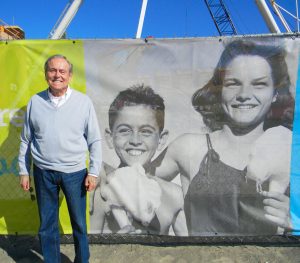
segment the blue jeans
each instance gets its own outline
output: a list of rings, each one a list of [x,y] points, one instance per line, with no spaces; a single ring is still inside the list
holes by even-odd
[[[34,165],[34,179],[35,185],[40,219],[39,238],[45,263],[60,263],[60,240],[58,220],[59,220],[59,192],[61,187],[67,202],[73,233],[75,249],[75,263],[86,263],[89,259],[89,252],[86,221],[86,191],[84,181],[87,173],[87,169],[72,173],[66,173],[50,170],[43,170]]]

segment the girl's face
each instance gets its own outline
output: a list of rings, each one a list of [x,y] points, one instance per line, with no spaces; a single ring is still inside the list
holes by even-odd
[[[224,78],[222,90],[222,106],[227,116],[233,124],[239,127],[245,127],[257,125],[263,121],[271,106],[271,103],[275,101],[276,99],[273,82],[271,68],[267,61],[262,57],[254,55],[250,56],[242,55],[233,59],[227,66]]]

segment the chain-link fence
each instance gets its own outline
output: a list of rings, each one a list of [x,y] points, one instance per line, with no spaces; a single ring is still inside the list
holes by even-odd
[[[1,124],[2,128],[0,145],[0,233],[3,234],[32,233],[36,232],[38,225],[38,215],[33,184],[29,192],[24,192],[19,185],[18,168],[18,155],[20,143],[20,133],[21,131],[26,107],[25,106],[19,109],[4,109],[1,113]]]

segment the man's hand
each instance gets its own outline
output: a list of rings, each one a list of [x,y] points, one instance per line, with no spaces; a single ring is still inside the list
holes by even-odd
[[[85,182],[86,190],[90,192],[91,191],[95,189],[97,184],[97,177],[91,175],[87,175],[85,179]]]
[[[29,175],[20,175],[20,184],[22,188],[24,191],[28,191],[30,188],[30,180]]]

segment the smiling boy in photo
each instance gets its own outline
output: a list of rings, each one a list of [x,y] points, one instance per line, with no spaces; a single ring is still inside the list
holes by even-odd
[[[116,221],[114,225],[110,227],[112,232],[125,233],[145,233],[168,234],[171,224],[176,235],[187,235],[185,216],[183,210],[183,197],[181,187],[173,183],[165,181],[154,176],[154,173],[150,163],[157,150],[161,150],[167,141],[168,131],[164,130],[164,112],[165,108],[163,99],[158,95],[149,87],[139,85],[120,92],[111,105],[109,111],[109,129],[105,130],[108,146],[112,149],[114,149],[120,160],[120,164],[118,169],[109,169],[112,171],[106,171],[106,176],[102,176],[101,186],[96,189],[94,196],[93,212],[91,214],[91,229],[94,223],[98,226],[105,223],[100,217],[104,214],[104,206],[109,207],[110,213],[106,214],[106,220],[108,225],[112,225],[112,221]],[[140,191],[133,199],[126,195],[122,195],[122,188],[132,189],[132,191]],[[139,220],[135,220],[135,212],[140,215],[142,210],[143,217],[139,216]],[[112,192],[106,185],[114,185],[114,189],[119,189]],[[107,201],[103,202],[102,196]],[[105,185],[105,180],[109,183]],[[135,206],[130,204],[135,202]],[[102,207],[99,205],[102,201]],[[137,206],[139,211],[135,210]],[[144,202],[147,198],[148,202]]]

